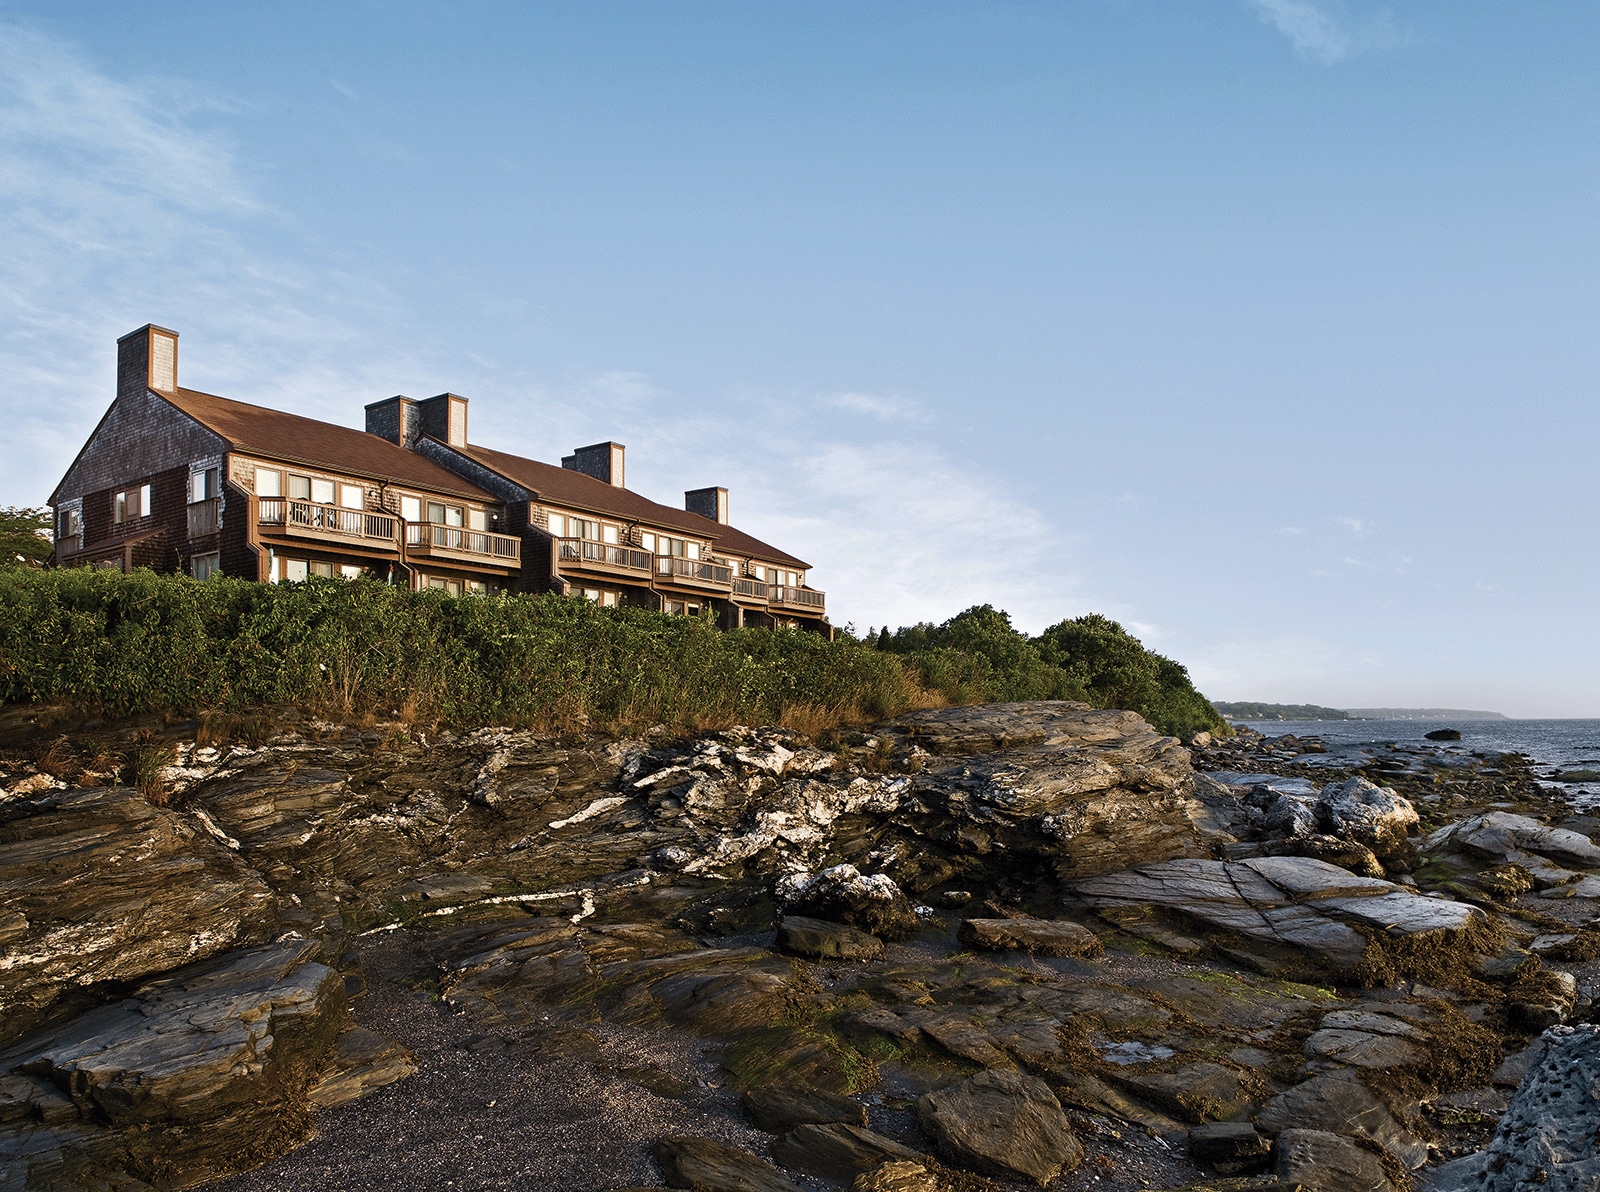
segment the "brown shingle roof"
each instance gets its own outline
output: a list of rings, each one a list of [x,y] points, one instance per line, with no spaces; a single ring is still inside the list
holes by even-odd
[[[583,473],[470,444],[461,451],[470,458],[534,493],[543,501],[615,517],[622,520],[671,529],[714,540],[718,550],[798,568],[809,568],[809,564],[737,529],[687,511],[660,504],[628,490],[601,481]]]
[[[157,394],[241,450],[283,461],[489,502],[498,500],[426,458],[368,432],[181,388],[174,394]]]

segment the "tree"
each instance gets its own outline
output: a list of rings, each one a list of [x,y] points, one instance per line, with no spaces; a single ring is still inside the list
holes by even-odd
[[[51,511],[47,508],[0,507],[0,566],[39,566],[50,557],[53,547],[51,532],[53,520]]]

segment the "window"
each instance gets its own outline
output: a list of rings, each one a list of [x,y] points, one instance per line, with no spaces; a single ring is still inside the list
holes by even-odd
[[[189,503],[198,503],[219,495],[219,474],[216,468],[191,472],[190,481]]]
[[[699,603],[689,602],[684,605],[685,614],[689,616],[700,616],[702,606]]]
[[[596,589],[583,589],[582,594],[584,598],[592,602],[599,603],[601,596],[601,592]]]
[[[486,532],[488,528],[488,515],[486,511],[474,509],[468,511],[468,529],[478,532]]]
[[[310,499],[315,503],[329,505],[334,503],[334,481],[317,477],[310,480]]]
[[[462,527],[464,523],[464,512],[461,507],[447,506],[445,510],[444,524],[453,527]]]
[[[343,508],[353,510],[362,510],[365,505],[365,490],[363,486],[345,484],[341,486],[340,503]]]
[[[619,544],[619,527],[610,524],[602,526],[602,541],[607,544],[614,545]]]
[[[255,489],[258,497],[277,498],[282,496],[282,473],[275,470],[267,470],[257,469],[255,481]]]
[[[319,577],[328,578],[333,578],[333,564],[329,562],[314,562],[309,563],[310,575]]]
[[[653,553],[656,548],[656,535],[649,533],[645,533],[641,535],[641,545],[644,550]]]
[[[113,520],[115,524],[123,524],[128,518],[128,495],[126,491],[115,493],[114,501]]]
[[[486,595],[489,591],[486,583],[482,581],[469,580],[465,582],[465,593],[475,595]]]
[[[685,553],[686,557],[692,560],[696,560],[700,558],[700,544],[695,542],[690,542],[685,544]]]
[[[362,572],[362,568],[357,565],[340,565],[340,576],[347,580],[353,580],[359,577]]]
[[[308,477],[290,474],[289,479],[289,490],[288,495],[290,499],[306,501],[311,500],[311,481]]]
[[[437,524],[444,524],[445,518],[445,508],[443,504],[430,502],[427,506],[427,520],[432,523]]]
[[[283,581],[288,582],[298,582],[306,580],[308,576],[308,561],[299,559],[283,559]]]
[[[684,603],[680,601],[667,600],[663,602],[663,611],[670,614],[683,614],[684,610]]]
[[[81,534],[82,528],[81,514],[79,510],[69,509],[60,512],[58,537],[73,537]]]
[[[194,556],[191,563],[193,577],[199,580],[207,580],[220,571],[220,553],[213,552]]]
[[[573,517],[566,518],[569,536],[594,541],[600,541],[602,525],[597,521]]]
[[[429,577],[426,584],[430,589],[443,591],[452,596],[461,594],[461,583],[456,580],[437,577]]]
[[[549,517],[549,532],[552,537],[560,538],[566,536],[566,519],[561,515],[552,513]]]
[[[400,502],[402,520],[415,523],[422,521],[421,501],[418,497],[402,496]]]
[[[767,570],[764,566],[752,564],[749,569],[750,576],[758,580],[765,581],[767,577]]]

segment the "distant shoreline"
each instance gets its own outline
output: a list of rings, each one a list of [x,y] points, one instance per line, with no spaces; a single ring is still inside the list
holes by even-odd
[[[1239,701],[1213,701],[1213,705],[1222,716],[1231,721],[1269,720],[1304,721],[1388,720],[1433,722],[1456,721],[1501,721],[1511,719],[1504,714],[1492,711],[1444,708],[1372,708],[1338,709],[1314,705],[1276,704]]]

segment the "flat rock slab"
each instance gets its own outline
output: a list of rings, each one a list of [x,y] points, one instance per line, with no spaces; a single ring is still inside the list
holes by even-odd
[[[1585,868],[1600,868],[1600,847],[1580,832],[1546,826],[1531,818],[1502,812],[1494,812],[1467,818],[1440,829],[1429,835],[1423,843],[1423,851],[1432,852],[1449,849],[1469,852],[1486,859],[1499,859],[1518,851],[1536,853],[1562,863]]]
[[[1452,933],[1486,921],[1482,911],[1467,904],[1425,897],[1403,886],[1378,879],[1356,876],[1337,866],[1303,857],[1263,857],[1231,862],[1197,859],[1178,859],[1079,881],[1075,887],[1095,906],[1113,912],[1156,908],[1180,914],[1206,927],[1297,950],[1337,972],[1355,969],[1365,958],[1369,940],[1356,926],[1400,938]]]
[[[810,958],[867,961],[880,959],[884,953],[884,943],[875,936],[846,924],[797,915],[785,915],[780,922],[776,938],[777,946],[785,952]]]
[[[1103,955],[1103,946],[1094,933],[1078,924],[1063,920],[1019,919],[966,919],[958,928],[958,939],[966,946],[987,951],[1019,951],[1047,956],[1084,958]]]
[[[851,1186],[851,1192],[940,1192],[940,1181],[923,1163],[906,1160],[895,1160],[884,1163],[873,1170],[857,1177]]]
[[[659,1140],[651,1149],[669,1187],[695,1190],[699,1192],[801,1192],[800,1188],[770,1164],[748,1151],[708,1139],[689,1136],[674,1136]]]
[[[923,1095],[917,1103],[917,1122],[948,1161],[979,1173],[1014,1179],[1020,1177],[1041,1185],[1082,1162],[1083,1149],[1070,1128],[1056,1098],[1044,1082],[1015,1072],[987,1071],[956,1085]]]
[[[1299,1184],[1304,1192],[1395,1192],[1378,1155],[1348,1138],[1324,1131],[1308,1129],[1292,1129],[1283,1132],[1277,1140],[1275,1174],[1281,1182]]]
[[[743,1104],[753,1121],[762,1129],[775,1134],[784,1134],[802,1125],[842,1123],[866,1127],[868,1118],[865,1107],[843,1095],[820,1090],[788,1085],[763,1085],[748,1090],[743,1097]]]

